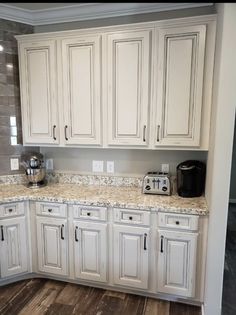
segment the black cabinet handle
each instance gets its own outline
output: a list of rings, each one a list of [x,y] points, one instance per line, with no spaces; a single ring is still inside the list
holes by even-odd
[[[61,227],[61,239],[64,240],[64,224],[62,224]]]
[[[159,142],[160,140],[160,125],[157,125],[157,137],[156,141]]]
[[[1,225],[1,240],[4,241],[4,234],[3,225]]]
[[[53,125],[53,139],[56,140],[55,129],[56,129],[56,125]]]
[[[64,128],[65,136],[65,140],[68,140],[67,134],[67,130],[68,126],[66,125],[65,125],[65,130]]]
[[[75,229],[75,241],[78,242],[79,241],[78,238],[78,233],[77,235],[78,230],[78,226],[76,226]]]
[[[134,218],[131,216],[130,215],[129,220],[132,220]]]
[[[11,207],[8,211],[11,213],[13,210]]]
[[[145,233],[144,236],[144,250],[147,250],[147,233]]]
[[[176,221],[176,225],[179,225],[180,222],[178,221]]]
[[[87,212],[87,216],[90,216],[92,214],[89,212]]]
[[[52,209],[48,209],[48,212],[52,212]]]
[[[143,142],[146,142],[146,125],[144,125],[143,130]]]
[[[161,236],[161,245],[160,252],[163,253],[163,242],[164,238],[165,237]]]

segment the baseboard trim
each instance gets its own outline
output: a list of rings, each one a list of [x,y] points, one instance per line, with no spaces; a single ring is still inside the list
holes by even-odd
[[[230,197],[229,202],[230,203],[236,203],[236,199],[232,198],[232,200]]]

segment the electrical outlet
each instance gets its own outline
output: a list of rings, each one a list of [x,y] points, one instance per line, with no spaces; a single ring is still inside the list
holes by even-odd
[[[10,166],[11,170],[19,170],[19,159],[17,158],[11,158],[10,161]]]
[[[92,168],[93,172],[103,172],[103,161],[99,161],[93,160],[92,163]]]
[[[169,164],[161,164],[161,171],[164,173],[169,173]]]
[[[114,173],[114,161],[107,161],[107,173]]]
[[[53,170],[53,159],[46,159],[46,169],[49,170]]]

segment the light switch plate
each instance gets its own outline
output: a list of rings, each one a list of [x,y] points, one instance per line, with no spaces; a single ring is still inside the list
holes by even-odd
[[[19,159],[17,158],[11,158],[10,161],[10,166],[11,170],[19,170]]]
[[[95,172],[103,172],[103,161],[101,161],[93,160],[92,163],[92,171]]]
[[[114,173],[114,161],[107,161],[107,173]]]
[[[161,164],[161,171],[164,173],[169,173],[169,164]]]

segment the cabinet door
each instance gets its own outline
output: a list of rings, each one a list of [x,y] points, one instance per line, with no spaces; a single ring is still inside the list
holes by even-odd
[[[107,58],[107,87],[108,97],[107,101],[108,121],[108,145],[147,146],[148,142],[148,124],[149,92],[150,57],[150,38],[151,32],[147,30],[112,34],[107,36],[108,53]]]
[[[189,233],[170,231],[159,230],[159,240],[158,263],[158,292],[162,292],[170,294],[179,295],[189,297],[194,297],[195,291],[196,256],[197,244],[197,233]]]
[[[157,60],[158,58],[157,96],[157,100],[155,124],[155,145],[159,146],[200,146],[200,140],[201,115],[202,99],[203,75],[205,44],[205,25],[199,26],[163,29],[159,31],[159,46]]]
[[[148,257],[149,247],[149,229],[147,228],[114,225],[114,257],[113,261],[114,275],[114,283],[122,285],[127,286],[144,289],[148,289],[148,265],[149,261]]]
[[[74,223],[74,256],[75,274],[77,278],[78,278],[103,282],[107,282],[107,224],[76,221]]]
[[[97,145],[101,144],[100,127],[101,129],[101,99],[100,101],[101,93],[101,36],[88,36],[84,37],[80,37],[71,39],[62,39],[62,67],[63,89],[64,117],[65,139],[65,144],[92,145]]]
[[[22,43],[19,44],[20,76],[21,100],[23,124],[22,123],[24,144],[59,144],[59,139],[58,112],[57,105],[57,92],[56,75],[57,71],[56,58],[56,42],[53,40],[43,40],[45,41]]]
[[[6,219],[0,222],[1,234],[1,243],[0,247],[1,257],[0,261],[1,271],[1,277],[5,277],[14,275],[29,271],[28,270],[28,256],[27,243],[26,230],[25,217],[20,217],[16,218]]]
[[[40,217],[36,217],[37,231],[37,235],[38,257],[38,265],[39,271],[59,275],[68,275],[68,248],[67,225],[67,220],[63,219],[48,218]]]

